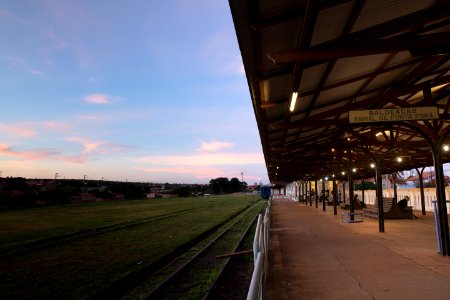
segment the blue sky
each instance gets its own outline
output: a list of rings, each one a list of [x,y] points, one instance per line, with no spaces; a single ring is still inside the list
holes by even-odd
[[[0,2],[0,166],[1,176],[19,176],[31,178],[54,178],[56,172],[62,178],[80,178],[131,181],[197,183],[206,183],[217,177],[240,177],[243,171],[245,181],[251,184],[260,180],[268,184],[267,175],[258,132],[227,0],[113,0],[32,0],[26,1],[8,0]]]

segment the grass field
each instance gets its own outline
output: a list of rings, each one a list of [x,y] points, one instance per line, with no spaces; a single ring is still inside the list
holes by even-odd
[[[191,198],[160,199],[72,205],[64,205],[0,212],[0,251],[7,249],[20,249],[32,242],[38,242],[84,231],[136,221],[145,220],[142,224],[124,227],[101,234],[75,238],[46,247],[2,257],[0,252],[0,290],[4,299],[78,299],[88,298],[118,279],[152,264],[164,255],[226,220],[232,215],[259,200],[259,196],[239,195]]]

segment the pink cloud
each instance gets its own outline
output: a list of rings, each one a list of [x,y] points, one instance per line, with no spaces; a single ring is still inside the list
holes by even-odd
[[[139,165],[134,168],[147,173],[151,173],[156,175],[161,174],[186,175],[202,180],[208,180],[212,178],[223,177],[233,178],[240,174],[242,166],[256,164],[264,164],[264,158],[262,153],[222,153],[201,152],[191,155],[148,156],[139,158],[128,158],[128,160]],[[245,180],[256,180],[260,178],[247,173]],[[217,144],[213,144],[212,149],[220,148],[225,145]],[[223,143],[227,146],[232,143]]]
[[[108,142],[102,141],[93,141],[89,139],[85,138],[75,137],[71,137],[64,140],[75,142],[81,144],[83,148],[80,158],[74,158],[77,160],[83,161],[87,159],[88,155],[99,154],[103,155],[121,151],[125,149],[129,149],[130,147],[123,145],[113,144]]]
[[[5,156],[12,157],[24,160],[40,160],[56,156],[58,153],[55,151],[49,150],[27,151],[20,151],[14,150],[8,145],[4,144],[0,144],[0,156]]]
[[[69,122],[59,121],[44,121],[42,125],[43,125],[44,128],[48,130],[66,133],[73,128],[73,124],[72,126]]]
[[[31,137],[36,135],[36,133],[34,129],[27,125],[12,125],[0,124],[0,132],[3,132],[14,136],[25,137]]]
[[[82,121],[87,121],[98,122],[110,119],[112,118],[109,116],[99,115],[87,114],[85,115],[81,115],[77,116],[77,120],[78,119]]]
[[[260,164],[265,162],[262,153],[200,153],[195,155],[152,156],[148,156],[135,159],[130,159],[136,162],[143,163],[163,165],[206,166],[215,165],[230,165],[253,164]]]
[[[219,72],[225,74],[237,74],[241,75],[245,74],[245,73],[241,57],[235,50],[235,44],[232,42],[234,38],[234,33],[230,30],[223,30],[217,32],[211,36],[204,46],[203,48],[202,55],[209,64],[211,69],[215,72]]]
[[[241,171],[237,170],[226,170],[219,168],[199,168],[195,167],[179,166],[174,167],[172,166],[168,167],[159,167],[136,167],[133,169],[147,173],[159,175],[162,174],[167,174],[188,175],[193,177],[197,179],[208,180],[213,179],[211,178],[225,177],[229,178],[238,177]],[[246,174],[244,180],[247,181],[259,181],[260,177],[250,174]]]
[[[161,173],[180,174],[187,174],[196,178],[201,179],[207,179],[221,177],[225,177],[226,173],[223,170],[214,168],[200,168],[181,166],[176,167],[148,167],[150,168],[142,167],[137,167],[134,169],[148,173],[161,174]]]
[[[218,141],[206,142],[200,141],[201,146],[197,150],[197,151],[206,152],[215,152],[219,151],[223,149],[228,149],[233,148],[235,144],[230,142],[222,142]]]
[[[17,57],[9,56],[2,56],[1,58],[7,62],[13,67],[18,70],[25,71],[32,75],[33,75],[42,79],[45,79],[45,74],[41,71],[34,68],[25,60],[21,58]]]
[[[62,156],[57,159],[60,161],[71,163],[77,163],[81,164],[85,163],[88,159],[88,156],[85,154],[81,154],[83,155],[73,156]]]
[[[47,33],[48,38],[52,41],[52,48],[55,49],[63,49],[68,47],[68,43],[64,40],[58,36],[52,31]]]
[[[110,104],[113,102],[113,97],[110,96],[105,94],[92,94],[84,97],[85,102],[95,104],[99,104],[103,105]]]
[[[102,141],[96,142],[94,142],[84,138],[66,138],[67,141],[71,141],[79,143],[83,146],[83,153],[98,152],[102,152],[101,147],[101,146],[105,144],[106,143]]]

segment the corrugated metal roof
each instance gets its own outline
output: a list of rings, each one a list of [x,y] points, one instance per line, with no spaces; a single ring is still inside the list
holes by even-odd
[[[375,1],[366,1],[358,19],[353,28],[352,32],[356,32],[385,22],[394,19],[413,13],[431,6],[437,1],[431,0],[398,0],[394,1],[390,0],[377,0]]]
[[[318,174],[329,172],[324,162],[331,157],[330,148],[336,148],[343,162],[350,163],[343,153],[347,150],[366,144],[376,157],[388,152],[387,146],[402,140],[399,151],[416,158],[404,163],[410,167],[431,164],[432,160],[427,151],[426,137],[417,140],[417,132],[412,131],[411,126],[417,126],[430,137],[437,139],[450,124],[450,84],[438,91],[433,88],[450,81],[450,4],[446,1],[410,0],[358,0],[313,1],[309,1],[229,0],[249,86],[269,175],[272,181],[292,181],[313,173]],[[349,123],[348,112],[352,110],[428,106],[438,106],[442,118],[437,122],[426,122],[359,124],[353,125]],[[293,112],[289,112],[290,96],[292,91],[298,91],[300,96]],[[392,137],[374,135],[384,128],[394,131]],[[356,150],[355,155],[360,163],[367,163],[371,158],[360,154]],[[285,171],[274,171],[275,162],[277,166],[290,165]],[[431,86],[431,97],[427,97],[428,90]],[[312,167],[316,161],[318,167]]]

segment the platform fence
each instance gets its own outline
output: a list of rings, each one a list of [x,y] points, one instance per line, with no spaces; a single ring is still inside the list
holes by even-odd
[[[268,201],[268,205],[265,211],[264,215],[259,214],[254,238],[253,246],[254,264],[254,268],[250,285],[249,290],[247,296],[247,300],[260,300],[264,299],[264,289],[267,271],[268,254],[269,244],[270,219],[271,199]]]

